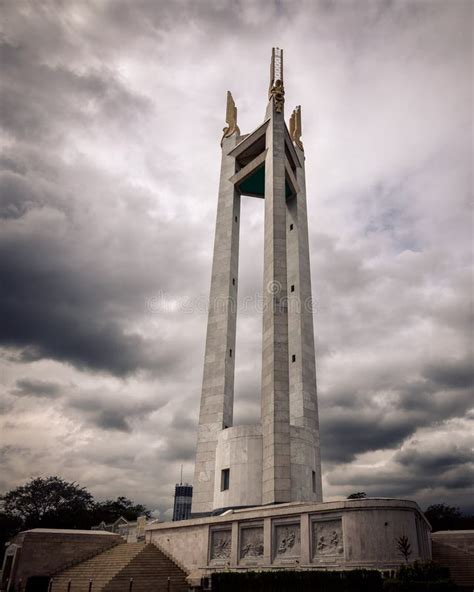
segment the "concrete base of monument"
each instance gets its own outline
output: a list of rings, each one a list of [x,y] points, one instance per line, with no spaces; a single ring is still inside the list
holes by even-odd
[[[201,579],[215,571],[228,570],[311,569],[353,569],[360,568],[384,570],[396,569],[406,561],[402,551],[404,547],[408,561],[431,560],[430,526],[416,502],[396,499],[365,498],[365,499],[315,503],[290,503],[227,511],[221,515],[176,522],[150,524],[146,529],[146,540],[155,544],[190,574],[189,580],[192,585],[197,585]]]

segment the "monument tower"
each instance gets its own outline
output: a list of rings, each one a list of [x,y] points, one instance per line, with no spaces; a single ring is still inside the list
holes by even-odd
[[[322,501],[317,398],[304,160],[304,151],[301,139],[301,110],[299,106],[292,112],[288,129],[284,117],[284,85],[283,50],[274,47],[272,54],[268,101],[264,122],[249,134],[242,135],[237,124],[237,109],[231,94],[227,94],[226,126],[221,143],[222,155],[204,367],[192,505],[193,514],[206,513],[230,507],[255,506],[285,502]],[[233,426],[234,375],[237,307],[240,210],[241,195],[264,199],[264,254],[261,416],[260,425]]]

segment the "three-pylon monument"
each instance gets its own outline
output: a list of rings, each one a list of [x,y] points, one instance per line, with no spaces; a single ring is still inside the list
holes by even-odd
[[[218,570],[281,569],[351,569],[355,568],[394,569],[401,563],[396,541],[405,536],[413,550],[412,559],[430,560],[429,525],[415,501],[375,498],[322,502],[318,417],[305,180],[305,159],[301,135],[301,108],[294,109],[287,128],[284,118],[283,52],[277,48],[272,51],[269,97],[264,121],[250,134],[242,135],[237,124],[237,110],[231,94],[227,95],[227,122],[221,142],[222,155],[204,367],[191,519],[177,522],[154,522],[146,528],[146,539],[158,545],[189,572],[188,583],[197,586],[210,574]],[[241,195],[264,199],[264,254],[261,414],[260,424],[233,426],[234,372],[236,333],[240,208]]]
[[[237,110],[229,91],[227,97],[227,123],[221,143],[222,155],[203,380],[193,494],[193,515],[230,507],[255,506],[282,502],[322,500],[318,418],[310,268],[303,145],[301,141],[301,108],[293,111],[288,130],[284,118],[283,50],[275,48],[272,53],[269,95],[264,122],[249,134],[241,135],[237,122]],[[241,195],[265,199],[264,230],[263,333],[262,346],[261,421],[259,426],[233,426],[234,377],[237,306],[240,212]]]

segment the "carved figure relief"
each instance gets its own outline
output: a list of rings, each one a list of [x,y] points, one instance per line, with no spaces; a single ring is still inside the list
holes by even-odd
[[[227,126],[223,130],[223,137],[221,141],[221,146],[224,138],[232,136],[235,133],[240,134],[240,130],[237,124],[237,109],[234,100],[229,90],[227,93],[226,119]]]
[[[263,532],[263,527],[249,527],[247,528],[242,528],[240,535],[240,559],[262,557],[264,553]]]
[[[275,556],[280,558],[287,557],[298,557],[300,554],[300,528],[299,524],[293,524],[289,525],[277,525],[275,528],[275,540],[274,542]]]
[[[302,130],[301,117],[301,106],[297,106],[293,112],[290,118],[289,127],[290,136],[294,143],[303,151],[303,145],[301,139]]]
[[[210,556],[211,560],[225,560],[230,559],[231,547],[231,529],[227,530],[216,530],[211,533],[211,543]]]
[[[332,557],[343,556],[344,551],[343,547],[342,528],[342,524],[341,520],[330,520],[326,521],[314,521],[312,525],[313,548],[314,558],[327,557]]]

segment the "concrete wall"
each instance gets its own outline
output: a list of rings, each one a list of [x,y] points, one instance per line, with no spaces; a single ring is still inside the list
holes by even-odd
[[[291,478],[292,500],[297,501],[322,501],[321,496],[321,471],[318,454],[318,449],[315,445],[315,431],[308,428],[290,425],[290,432],[291,454]]]
[[[287,268],[286,243],[285,148],[285,125],[283,113],[278,111],[272,99],[266,112],[272,116],[266,132],[264,223],[263,321],[262,344],[261,417],[263,445],[262,503],[267,504],[291,501],[290,438],[288,331]]]
[[[229,179],[236,171],[236,161],[228,152],[235,146],[239,136],[235,134],[228,138],[223,138],[222,147],[222,158],[211,283],[202,390],[197,443],[192,506],[192,512],[209,512],[213,509],[215,457],[218,436],[224,428],[232,426],[233,418],[234,375],[237,303],[240,208],[240,196]]]
[[[257,506],[262,504],[262,474],[263,466],[262,449],[263,445],[261,427],[256,425],[232,427],[224,430],[219,434],[216,452],[214,495],[213,507],[216,509],[247,506]],[[291,478],[292,501],[317,501],[320,494],[320,468],[316,453],[314,441],[314,430],[304,427],[290,426]],[[229,489],[221,491],[221,474],[224,469],[230,469],[230,478]]]
[[[395,559],[397,563],[401,563],[403,559],[398,550],[397,542],[401,536],[407,536],[412,549],[412,555],[409,559],[424,558],[420,553],[420,546],[418,541],[415,515],[411,508],[388,509],[382,511],[378,509],[361,510],[344,513],[344,545],[346,562],[362,566],[367,562],[371,565],[373,562],[390,563]]]
[[[262,434],[260,426],[253,425],[249,426],[240,426],[226,429],[220,433],[216,451],[216,460],[214,496],[214,508],[221,508],[241,506],[256,506],[262,504]],[[229,489],[221,491],[221,474],[223,469],[230,469]]]
[[[12,539],[11,544],[19,546],[19,550],[10,585],[17,584],[21,578],[24,587],[30,576],[49,576],[57,571],[70,562],[78,562],[82,559],[109,548],[115,544],[125,544],[122,538],[117,534],[107,532],[52,529],[34,529],[21,533]]]
[[[427,543],[430,527],[416,503],[408,500],[376,499],[320,503],[292,503],[229,511],[220,516],[195,519],[176,523],[159,523],[146,528],[146,539],[159,545],[189,572],[201,576],[215,570],[226,568],[236,569],[286,567],[349,569],[360,567],[383,569],[395,569],[405,561],[396,545],[400,536],[407,536],[412,549],[409,560],[429,560],[432,554]]]
[[[152,542],[155,544],[187,571],[191,572],[207,564],[207,559],[209,532],[209,525],[204,522],[195,525],[196,522],[200,522],[204,519],[192,520],[166,523],[167,527],[159,529],[153,526],[147,529],[146,538],[146,542]]]
[[[294,146],[293,160],[298,189],[296,197],[287,200],[287,256],[289,295],[288,318],[289,350],[290,422],[292,426],[304,428],[305,454],[309,462],[306,472],[296,456],[294,434],[292,429],[292,482],[291,501],[322,501],[322,493],[318,411],[315,358],[311,277],[305,174],[305,154],[298,146]],[[307,471],[315,470],[314,485],[312,476],[307,481]],[[291,153],[293,144],[287,135],[287,145]],[[300,466],[293,467],[294,462]]]

